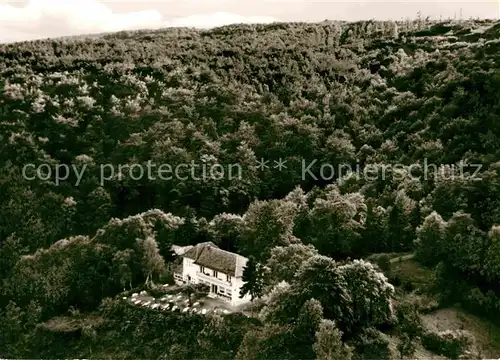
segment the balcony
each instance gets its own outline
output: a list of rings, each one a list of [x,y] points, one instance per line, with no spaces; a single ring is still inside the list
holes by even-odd
[[[216,285],[219,285],[225,287],[232,287],[232,282],[220,279],[213,276],[211,276],[201,272],[196,272],[197,275],[200,280],[206,281]]]

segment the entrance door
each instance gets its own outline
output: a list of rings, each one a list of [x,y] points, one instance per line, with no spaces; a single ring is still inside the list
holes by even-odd
[[[219,293],[218,292],[218,286],[213,284],[211,286],[211,292],[215,294]]]

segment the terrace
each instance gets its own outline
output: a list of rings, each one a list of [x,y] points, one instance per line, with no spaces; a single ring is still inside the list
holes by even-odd
[[[141,306],[160,311],[174,311],[184,313],[196,313],[204,315],[210,313],[214,313],[227,314],[236,312],[237,310],[225,301],[215,298],[205,297],[201,299],[192,300],[192,306],[189,306],[189,300],[187,296],[179,291],[162,295],[161,297],[154,297],[143,290],[142,292],[133,294],[129,297],[123,297],[123,300],[131,303],[136,306]]]

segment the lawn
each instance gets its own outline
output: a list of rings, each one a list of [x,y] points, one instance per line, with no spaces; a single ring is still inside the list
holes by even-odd
[[[417,289],[425,291],[432,283],[434,275],[433,270],[424,267],[414,260],[412,256],[406,255],[406,256],[392,260],[391,261],[391,268],[389,274],[387,274],[391,282],[392,283],[397,286],[401,286],[407,290],[411,291],[412,290]]]

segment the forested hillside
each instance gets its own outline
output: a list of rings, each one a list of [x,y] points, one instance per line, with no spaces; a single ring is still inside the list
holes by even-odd
[[[500,23],[480,20],[436,22],[419,20],[409,22],[366,22],[278,23],[267,25],[232,25],[209,30],[175,28],[156,31],[124,32],[88,38],[48,40],[0,45],[0,356],[9,358],[50,357],[190,359],[379,359],[414,358],[418,346],[448,358],[480,358],[482,349],[474,349],[469,334],[456,330],[438,334],[424,330],[420,316],[426,299],[434,299],[439,308],[457,304],[475,315],[500,320]],[[207,240],[262,264],[262,284],[249,284],[263,308],[255,318],[234,314],[227,317],[161,313],[122,304],[120,294],[172,280],[172,244],[193,245]],[[414,253],[413,262],[431,275],[422,287],[406,283],[391,270],[390,257]],[[55,331],[47,321],[64,315],[74,319],[74,332]],[[180,171],[166,178],[156,170],[163,164]],[[225,170],[206,177],[203,166]],[[229,176],[227,169],[238,169],[238,176]],[[138,172],[154,165],[153,174]]]

